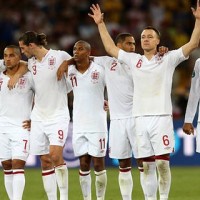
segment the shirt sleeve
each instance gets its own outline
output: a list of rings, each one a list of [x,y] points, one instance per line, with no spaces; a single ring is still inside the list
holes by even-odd
[[[103,67],[105,67],[106,64],[107,66],[107,63],[113,59],[112,57],[104,56],[97,56],[99,57],[94,57],[94,63],[95,63]]]
[[[70,56],[67,52],[63,51],[60,51],[62,56],[63,61],[64,60],[67,60],[71,58],[71,54]]]
[[[198,59],[195,64],[194,70],[192,75],[191,86],[188,101],[185,116],[185,123],[192,123],[194,119],[194,117],[197,111],[197,107],[199,102],[200,96],[200,63],[200,59]]]
[[[6,66],[4,64],[4,60],[2,58],[0,61],[0,72],[4,71],[6,68]]]

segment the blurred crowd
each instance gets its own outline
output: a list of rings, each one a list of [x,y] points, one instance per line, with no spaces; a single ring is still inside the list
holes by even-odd
[[[165,1],[157,0],[98,0],[97,1],[89,0],[15,0],[4,1],[0,0],[0,52],[2,56],[4,47],[9,44],[18,44],[18,39],[21,34],[29,30],[35,31],[39,33],[44,32],[47,36],[49,48],[64,50],[72,55],[72,48],[75,42],[80,39],[87,40],[92,46],[92,55],[106,55],[98,33],[96,26],[88,14],[91,3],[99,3],[103,11],[106,24],[113,38],[120,32],[129,32],[134,35],[136,42],[136,51],[142,53],[140,46],[140,34],[142,29],[146,26],[151,25],[160,30],[161,34],[161,44],[169,48],[169,50],[178,48],[189,40],[194,24],[194,20],[190,6],[195,6],[197,0],[169,0]],[[175,118],[180,118],[184,116],[190,85],[191,76],[195,60],[200,56],[200,54],[197,49],[191,56],[189,60],[181,64],[177,69],[175,73],[172,94]]]

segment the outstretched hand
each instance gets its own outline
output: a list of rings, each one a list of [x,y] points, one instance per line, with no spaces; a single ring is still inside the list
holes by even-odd
[[[197,0],[196,10],[192,7],[191,9],[193,13],[193,14],[195,17],[195,18],[200,20],[200,7],[199,0]]]
[[[88,13],[88,17],[89,15],[94,20],[96,24],[102,23],[103,21],[103,17],[104,13],[102,13],[99,5],[97,3],[96,5],[92,4],[91,8],[90,6],[90,10],[91,10],[93,14]]]

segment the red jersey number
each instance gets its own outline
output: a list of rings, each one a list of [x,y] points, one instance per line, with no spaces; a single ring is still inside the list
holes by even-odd
[[[112,71],[116,71],[117,62],[113,62],[111,67],[110,70]]]
[[[168,136],[169,135],[164,135],[162,139],[163,139],[163,144],[166,146],[168,146],[170,142]]]
[[[70,77],[70,78],[72,86],[73,87],[77,86],[77,80],[75,76],[74,76]]]
[[[136,65],[137,68],[140,68],[142,65],[142,60],[140,58],[138,62]]]
[[[58,133],[58,138],[61,140],[63,140],[64,136],[63,130],[59,130]]]
[[[32,67],[33,71],[33,75],[36,75],[37,71],[36,65],[33,65]]]
[[[105,138],[101,138],[99,141],[100,145],[100,149],[105,149],[105,144],[106,146],[105,142]]]

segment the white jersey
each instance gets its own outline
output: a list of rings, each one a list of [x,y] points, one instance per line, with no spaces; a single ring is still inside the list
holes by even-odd
[[[35,57],[28,60],[28,67],[32,74],[35,86],[35,104],[31,115],[31,119],[36,121],[57,120],[61,118],[65,118],[69,119],[68,101],[67,96],[68,91],[69,93],[69,89],[67,86],[66,81],[64,77],[59,82],[57,79],[57,70],[63,61],[69,59],[70,55],[63,51],[53,50],[49,50],[40,63]]]
[[[133,117],[132,116],[133,93],[133,80],[131,71],[129,67],[116,59],[108,56],[103,56],[101,57],[96,57],[94,58],[94,62],[100,65],[105,67],[105,72],[106,84],[108,95],[109,106],[110,114],[110,118],[111,120],[116,119],[121,119]]]
[[[5,71],[6,67],[4,64],[4,60],[2,59],[0,59],[0,72]]]
[[[2,72],[0,74],[0,122],[1,132],[4,127],[6,131],[7,127],[9,127],[14,125],[17,126],[22,127],[22,122],[25,120],[29,120],[32,108],[33,98],[33,84],[32,77],[30,72],[27,73],[21,77],[16,85],[16,87],[11,90],[7,87],[7,84],[10,78]]]
[[[179,50],[174,50],[167,53],[162,57],[155,55],[150,61],[143,55],[138,54],[134,53],[128,53],[122,50],[119,51],[118,59],[126,63],[127,65],[132,67],[132,71],[134,84],[133,109],[133,116],[159,115],[171,115],[172,113],[171,93],[172,81],[173,74],[175,69],[178,64],[187,59],[183,56],[182,48],[177,49]]]
[[[87,132],[107,132],[107,127],[106,112],[104,109],[104,101],[105,79],[104,68],[92,62],[87,70],[83,74],[78,71],[75,66],[71,65],[68,70],[68,74],[73,90],[74,97],[73,106],[73,129],[74,133]]]
[[[195,113],[196,115],[197,108],[200,98],[200,58],[196,60],[193,73],[192,76],[191,86],[189,96],[186,110],[185,119],[185,123],[192,123],[194,119]],[[200,112],[198,112],[198,122],[200,122]],[[200,107],[199,108],[200,110]]]

